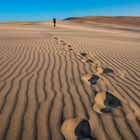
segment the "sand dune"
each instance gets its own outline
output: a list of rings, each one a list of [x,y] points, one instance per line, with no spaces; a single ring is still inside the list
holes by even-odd
[[[115,16],[117,17],[111,16],[87,16],[83,17],[73,17],[65,19],[64,22],[67,23],[67,22],[71,24],[76,23],[79,25],[84,26],[84,25],[92,27],[94,27],[98,26],[100,28],[105,28],[119,30],[131,31],[140,32],[140,17],[138,16],[134,17],[133,15],[133,17],[129,16]]]
[[[100,24],[104,23],[108,24],[123,25],[124,25],[138,26],[139,27],[140,25],[140,17],[138,16],[115,16],[117,17],[111,16],[86,16],[84,17],[73,17],[65,19],[67,21],[82,23],[87,23],[91,24],[92,22],[92,24],[97,23],[102,23]]]
[[[63,122],[69,119],[73,119],[77,117],[88,119],[91,129],[91,135],[100,140],[136,140],[140,139],[140,46],[140,35],[138,32],[120,31],[115,31],[110,29],[98,30],[97,28],[81,27],[77,28],[77,25],[66,24],[65,26],[60,22],[55,29],[50,23],[29,24],[22,26],[8,25],[4,24],[0,25],[0,110],[0,140],[63,140],[65,139],[61,131]],[[121,103],[120,107],[113,106],[108,112],[101,113],[93,109],[96,97],[99,93],[107,91],[117,98]],[[102,102],[102,106],[106,106],[104,104],[105,97],[99,98]]]

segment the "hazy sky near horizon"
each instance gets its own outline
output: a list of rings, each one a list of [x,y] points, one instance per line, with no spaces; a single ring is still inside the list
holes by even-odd
[[[0,0],[0,21],[4,21],[25,20],[49,20],[55,17],[58,19],[63,19],[68,17],[79,16],[86,16],[90,15],[99,16],[140,16],[140,0],[59,0],[31,0]]]

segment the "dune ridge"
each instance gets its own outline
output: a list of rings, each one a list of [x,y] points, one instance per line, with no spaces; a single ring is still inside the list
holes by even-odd
[[[93,23],[91,22],[95,23],[93,22],[102,23],[110,24],[123,25],[127,25],[138,26],[139,28],[140,22],[140,17],[138,16],[85,16],[81,17],[72,17],[64,19],[64,20],[69,21],[77,22],[82,23]]]

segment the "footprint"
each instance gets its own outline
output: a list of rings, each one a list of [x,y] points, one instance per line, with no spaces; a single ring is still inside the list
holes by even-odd
[[[100,78],[98,78],[100,77],[96,75],[92,75],[92,77],[88,80],[91,84],[95,85]]]
[[[88,61],[85,59],[81,59],[82,62],[85,63]]]
[[[110,68],[104,68],[103,71],[104,74],[114,73],[114,71]]]
[[[99,65],[97,64],[96,68],[97,74],[102,74],[103,72],[103,68]]]
[[[92,59],[88,59],[84,58],[80,60],[84,63],[93,63],[93,60]]]
[[[114,71],[110,68],[103,68],[99,65],[97,63],[97,69],[96,67],[97,73],[98,74],[107,74],[114,73]]]
[[[56,38],[55,36],[54,39],[58,40],[57,36]]]
[[[66,140],[84,140],[82,139],[97,140],[91,136],[91,130],[90,125],[88,120],[78,117],[77,118],[65,120],[62,125],[61,130],[62,133]]]
[[[89,63],[93,63],[93,60],[91,59],[87,59],[86,62]]]
[[[94,75],[88,74],[87,74],[83,76],[82,79],[84,81],[88,82],[88,83],[93,85],[97,84],[98,80],[99,82],[100,77],[96,75],[92,74]]]
[[[82,56],[86,56],[88,54],[83,52],[82,52],[80,53]]]
[[[111,94],[110,92],[106,91],[105,92],[101,92],[97,93],[97,94],[94,99],[95,103],[93,107],[93,109],[97,112],[101,114],[103,113],[107,113],[112,112],[110,111],[114,108],[118,108],[117,107],[121,106],[121,103],[119,99]]]
[[[69,50],[72,51],[74,50],[70,48]]]
[[[73,47],[70,45],[68,45],[68,47]]]
[[[62,45],[66,45],[66,43],[64,41]]]
[[[63,39],[62,41],[61,39],[60,42],[64,43]]]

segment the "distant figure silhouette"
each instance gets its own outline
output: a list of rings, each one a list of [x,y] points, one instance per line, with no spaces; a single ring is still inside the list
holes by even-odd
[[[56,19],[55,18],[53,19],[54,27],[56,27]]]

